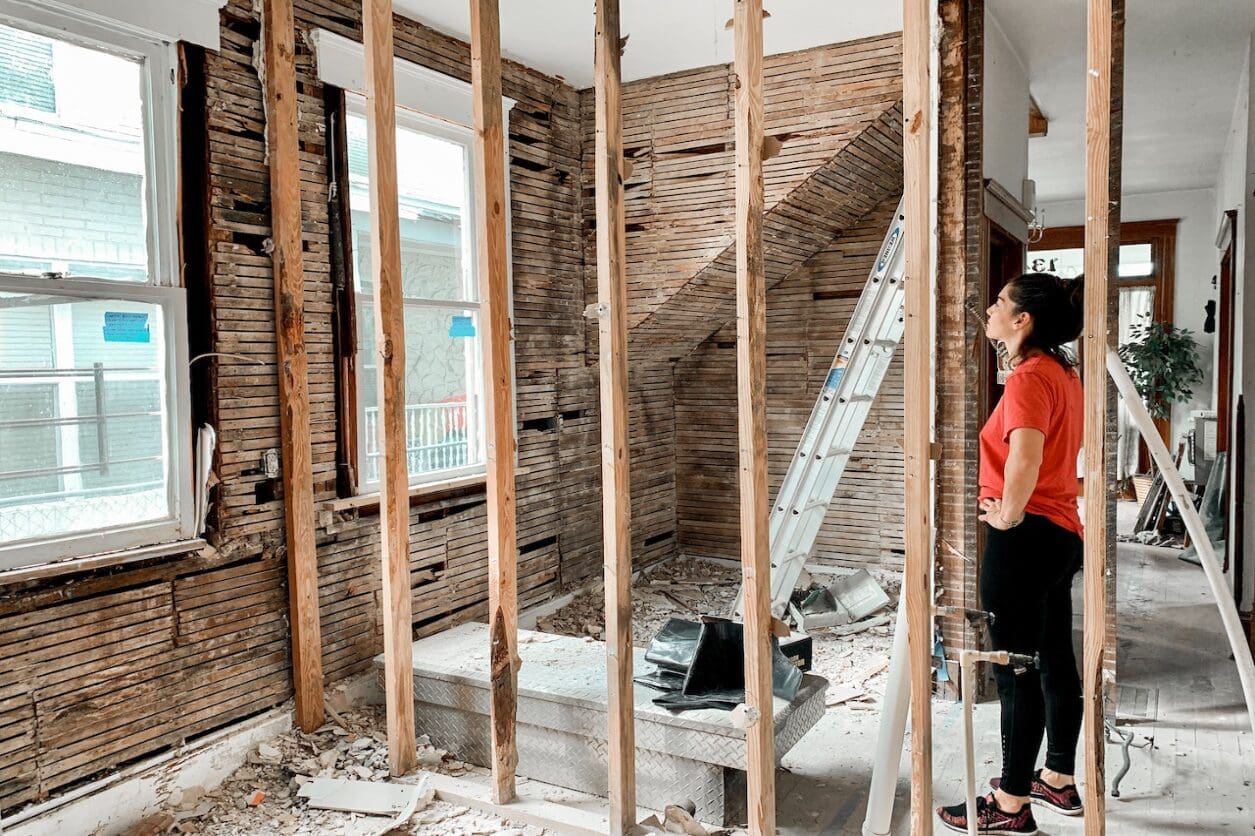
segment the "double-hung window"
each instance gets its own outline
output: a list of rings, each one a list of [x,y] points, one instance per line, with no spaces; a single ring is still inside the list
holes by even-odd
[[[0,569],[190,537],[190,459],[184,297],[178,281],[176,234],[174,55],[172,45],[96,19],[80,19],[35,5],[0,0]]]
[[[395,77],[397,174],[405,350],[406,458],[411,485],[417,487],[485,473],[485,427],[480,278],[477,262],[471,85],[402,59],[394,60]],[[320,80],[345,91],[344,152],[347,186],[340,205],[348,212],[348,279],[352,282],[356,385],[340,408],[354,409],[355,438],[345,438],[355,457],[357,494],[370,494],[379,488],[382,434],[379,418],[376,333],[370,214],[370,193],[363,48],[361,44],[321,29],[310,35]],[[503,97],[502,106],[507,119],[514,101]]]
[[[482,403],[482,346],[471,187],[472,131],[404,110],[397,111],[397,146],[401,271],[404,312],[406,461],[412,484],[437,481],[482,471],[484,463],[484,425]],[[365,101],[353,94],[348,97],[347,134],[352,267],[357,323],[357,404],[359,491],[377,490],[381,460],[376,346]]]

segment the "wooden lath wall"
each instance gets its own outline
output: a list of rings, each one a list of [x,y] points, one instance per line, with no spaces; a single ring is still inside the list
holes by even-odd
[[[268,178],[264,156],[262,90],[252,61],[260,27],[251,1],[232,0],[223,11],[222,48],[188,73],[203,80],[203,137],[183,136],[186,149],[204,146],[205,158],[184,168],[207,186],[208,256],[188,263],[188,285],[206,285],[191,315],[209,350],[246,356],[199,362],[208,373],[200,409],[219,429],[216,550],[0,589],[0,811],[11,809],[283,702],[291,693],[281,489],[259,471],[260,455],[278,442]],[[518,396],[520,600],[526,606],[590,578],[600,568],[597,384],[585,350],[583,255],[580,228],[581,143],[578,93],[562,82],[509,63],[504,70],[505,93],[519,101],[510,118],[514,302]],[[352,0],[296,0],[302,210],[314,480],[318,505],[318,549],[324,673],[329,681],[364,669],[380,649],[378,516],[335,506],[335,382],[324,96],[301,32],[317,25],[360,41],[360,4]],[[413,503],[410,528],[414,623],[420,635],[484,615],[486,590],[484,498],[480,489]],[[468,46],[398,17],[397,55],[463,79],[470,77]],[[183,99],[196,109],[202,90]],[[674,541],[650,546],[660,556]]]
[[[733,78],[730,66],[721,65],[630,83],[623,87],[624,152],[632,170],[625,183],[630,325],[634,362],[685,357],[731,317],[733,231]],[[765,135],[781,143],[777,154],[765,162],[765,247],[769,282],[774,282],[825,246],[832,236],[872,208],[886,189],[901,190],[881,168],[879,146],[889,147],[898,120],[893,110],[901,98],[901,37],[891,34],[769,57],[764,62]],[[585,222],[592,227],[591,201],[586,201]],[[584,120],[585,140],[591,140],[591,120]]]
[[[663,532],[670,513],[682,553],[737,556],[736,425],[732,130],[732,73],[720,65],[623,85],[624,147],[631,169],[626,185],[632,423],[633,525]],[[769,287],[769,434],[772,487],[778,486],[901,192],[901,38],[894,33],[765,59],[765,133],[782,141],[780,152],[764,163],[767,209],[764,246]],[[819,553],[844,555],[844,561],[901,565],[901,387],[899,363],[894,364],[839,497],[850,512],[831,517],[821,534]],[[586,279],[591,291],[595,283],[591,183],[592,93],[584,92]],[[589,325],[588,351],[596,351],[596,328]]]
[[[188,55],[188,77],[203,80],[203,89],[185,95],[184,147],[204,153],[184,166],[186,189],[201,181],[209,231],[204,254],[186,265],[194,331],[204,338],[198,349],[242,355],[198,362],[197,411],[216,424],[220,440],[213,549],[0,588],[0,808],[7,811],[284,702],[291,692],[281,488],[260,471],[261,454],[278,445],[268,173],[264,156],[262,91],[253,59],[260,26],[251,0],[230,0],[224,9],[220,52]],[[582,311],[595,297],[588,279],[583,130],[592,120],[583,95],[559,81],[507,62],[503,92],[519,101],[511,114],[511,182],[519,447],[520,601],[523,607],[595,578],[600,568],[600,496],[596,352]],[[336,424],[333,297],[324,94],[302,32],[317,26],[360,40],[360,5],[352,0],[295,0],[305,288],[324,674],[329,681],[363,670],[379,649],[378,517],[336,501]],[[482,490],[471,488],[412,503],[410,532],[415,630],[422,635],[486,614],[485,511]],[[666,355],[632,359],[634,555],[639,565],[676,553],[676,368]],[[778,204],[840,141],[806,134],[796,123],[821,104],[842,99],[796,83],[793,109],[767,110],[780,129],[798,132],[767,166],[769,206]],[[727,68],[715,68],[674,84],[709,75],[719,117],[680,96],[669,145],[697,153],[663,160],[662,169],[704,156],[702,134],[713,120],[730,137]],[[398,17],[397,56],[468,79],[468,46]],[[714,217],[715,206],[696,207],[699,178],[677,177],[667,204]],[[713,201],[731,200],[728,150],[708,158]],[[677,238],[666,252],[637,253],[661,275],[697,248]],[[820,50],[791,59],[823,76],[832,56]],[[883,63],[899,49],[891,37],[867,60]],[[696,127],[687,139],[677,124],[686,118]],[[715,234],[711,252],[727,247]],[[650,173],[645,159],[634,178]]]
[[[770,487],[773,495],[782,479],[898,202],[895,194],[768,292],[768,365],[767,378]],[[680,549],[686,554],[735,558],[738,552],[735,325],[727,325],[677,367],[677,482]],[[813,565],[880,566],[901,569],[903,557],[903,417],[902,362],[900,348],[891,364],[818,537]]]

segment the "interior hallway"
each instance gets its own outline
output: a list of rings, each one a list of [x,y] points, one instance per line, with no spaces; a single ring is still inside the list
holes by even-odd
[[[1132,768],[1121,783],[1121,799],[1108,798],[1108,831],[1114,834],[1249,833],[1255,830],[1255,743],[1249,730],[1238,677],[1202,569],[1178,560],[1179,551],[1121,543],[1118,547],[1119,723],[1138,734],[1137,743],[1153,737],[1154,747],[1131,749]],[[790,774],[779,774],[780,834],[860,834],[877,728],[876,714],[833,708],[783,761]],[[937,803],[956,803],[964,798],[961,704],[937,702],[934,708],[934,792]],[[977,779],[983,780],[999,771],[998,706],[991,702],[976,706]],[[909,834],[909,755],[904,755],[899,778],[894,834]],[[1082,834],[1082,821],[1043,811],[1035,813],[1041,834]],[[1107,745],[1108,788],[1121,762],[1119,746]],[[1076,643],[1080,647],[1080,578],[1074,585]]]

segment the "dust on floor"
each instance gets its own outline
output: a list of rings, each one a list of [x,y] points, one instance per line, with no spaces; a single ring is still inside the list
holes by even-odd
[[[215,836],[296,836],[300,834],[342,834],[360,836],[383,833],[386,818],[312,809],[297,794],[301,785],[318,777],[416,784],[418,775],[389,779],[385,716],[378,710],[369,710],[339,714],[312,734],[294,730],[261,744],[220,786],[208,790],[195,787],[173,793],[162,811],[133,828],[131,836],[165,833],[208,834]],[[478,834],[505,836],[541,836],[549,832],[536,826],[517,824],[461,806],[433,800],[402,827],[386,831],[390,834],[417,834],[421,836],[474,836]],[[446,751],[433,747],[424,735],[418,738],[418,768],[458,777],[485,774],[489,771],[460,761]]]
[[[869,625],[857,632],[841,634],[841,628],[813,631],[813,672],[829,681],[828,710],[864,711],[875,710],[883,696],[892,642],[892,627],[884,615],[895,610],[901,577],[890,571],[868,569],[892,600],[888,609],[863,623]],[[732,609],[740,584],[740,570],[732,565],[698,558],[678,557],[643,570],[633,584],[633,643],[644,648],[670,617],[693,618],[699,615],[727,615]],[[537,626],[540,631],[595,640],[604,639],[604,598],[600,589],[585,593],[551,615],[539,617]]]

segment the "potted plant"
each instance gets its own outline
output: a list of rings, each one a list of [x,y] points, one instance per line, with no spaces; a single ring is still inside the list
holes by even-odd
[[[1134,324],[1131,328],[1131,340],[1119,346],[1118,353],[1152,417],[1159,419],[1170,419],[1173,403],[1189,401],[1195,385],[1203,380],[1203,372],[1199,365],[1197,344],[1190,330],[1178,328],[1171,324],[1150,320],[1150,315],[1145,315],[1145,322]]]

